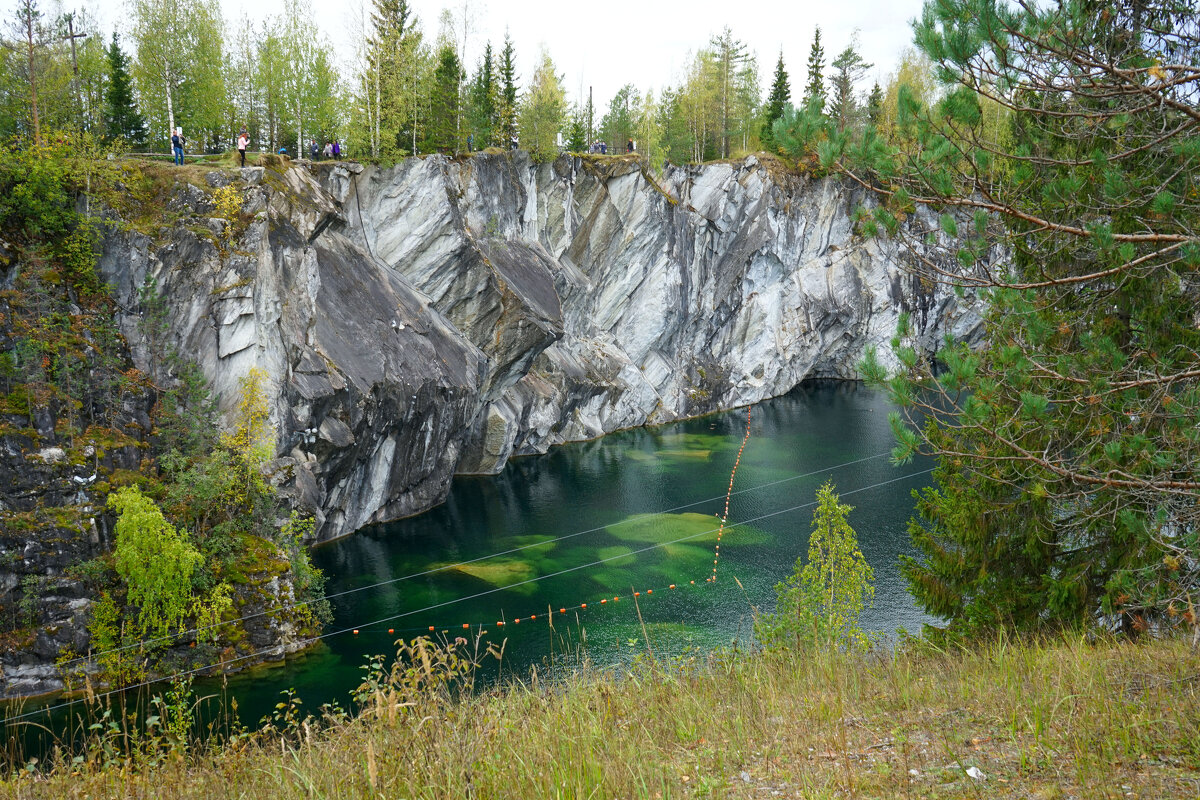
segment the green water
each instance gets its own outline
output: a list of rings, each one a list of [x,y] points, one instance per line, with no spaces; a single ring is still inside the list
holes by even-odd
[[[655,428],[638,429],[554,448],[547,455],[514,459],[498,477],[458,477],[445,504],[418,517],[371,528],[316,549],[313,560],[328,576],[335,617],[329,630],[359,629],[328,637],[316,652],[285,667],[230,680],[247,723],[268,712],[284,689],[296,687],[308,708],[347,698],[368,655],[393,652],[396,638],[434,631],[452,637],[487,630],[486,639],[505,643],[503,670],[521,675],[534,665],[570,666],[583,654],[599,665],[618,663],[646,647],[630,591],[643,592],[637,600],[656,656],[748,640],[752,607],[772,608],[775,584],[788,575],[797,556],[806,552],[815,489],[829,478],[855,511],[849,517],[876,577],[876,602],[864,621],[868,629],[890,633],[901,627],[915,631],[928,619],[914,606],[896,566],[899,554],[912,552],[904,529],[912,508],[911,489],[928,484],[928,462],[894,468],[885,455],[894,444],[886,418],[890,408],[882,394],[853,383],[814,383],[751,408],[751,434],[738,469],[721,548],[718,581],[709,585],[718,520],[746,423],[745,409]],[[562,616],[557,609],[588,603]]]
[[[417,517],[368,529],[315,549],[314,561],[326,574],[335,617],[325,638],[306,655],[279,666],[195,683],[198,694],[237,699],[240,719],[251,726],[271,711],[285,690],[295,689],[307,710],[331,701],[346,707],[370,655],[395,653],[394,640],[430,632],[449,638],[467,635],[504,645],[503,673],[527,674],[530,668],[569,669],[585,657],[599,665],[617,665],[650,646],[657,656],[748,641],[753,607],[772,608],[775,584],[791,573],[796,557],[806,552],[815,489],[825,480],[832,479],[844,501],[856,508],[849,517],[876,578],[876,601],[864,620],[867,629],[890,633],[901,627],[915,631],[928,620],[914,605],[897,570],[898,555],[912,552],[905,529],[913,504],[910,491],[929,482],[928,462],[893,468],[886,457],[894,442],[886,419],[890,408],[882,394],[853,383],[814,383],[751,408],[751,434],[738,469],[721,546],[718,579],[710,584],[719,515],[746,424],[746,409],[665,426],[619,432],[594,441],[564,445],[543,456],[516,458],[498,476],[456,478],[446,504]],[[630,593],[637,591],[644,629]]]

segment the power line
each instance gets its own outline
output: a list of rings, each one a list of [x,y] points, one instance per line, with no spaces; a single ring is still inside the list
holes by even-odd
[[[299,644],[307,646],[319,641],[402,618],[430,611],[589,568],[645,552],[698,538],[716,532],[718,528],[712,529],[597,560],[533,578],[478,592],[474,594],[430,605],[423,608],[396,614],[300,640]],[[95,699],[102,699],[120,693],[199,674],[203,672],[272,653],[278,648],[272,647],[224,661],[175,673],[95,695]],[[765,514],[727,526],[726,530],[749,525],[762,520],[815,506],[816,500]],[[867,491],[933,472],[933,467],[841,493],[843,497]],[[6,722],[13,722],[52,712],[73,705],[74,700],[45,707],[6,718]],[[573,610],[581,606],[570,606],[567,610]]]
[[[487,560],[558,542],[603,530],[609,526],[602,525],[534,543],[528,544],[454,563],[431,568],[422,571],[361,586],[326,595],[319,600],[329,600],[450,570]],[[92,661],[104,656],[179,638],[257,618],[281,611],[287,611],[308,606],[318,600],[305,600],[285,606],[265,608],[261,611],[228,620],[224,620],[170,634],[130,643],[87,655],[80,656],[61,662],[56,666],[65,667],[81,662]],[[770,487],[859,464],[889,455],[884,452],[814,471],[777,480],[732,492],[729,497]],[[651,512],[654,516],[672,513],[721,499],[727,495],[720,495],[678,506],[663,511]]]

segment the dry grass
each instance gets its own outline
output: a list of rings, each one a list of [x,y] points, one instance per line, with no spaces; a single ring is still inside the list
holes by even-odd
[[[25,798],[87,797],[220,798],[525,798],[1022,797],[1200,797],[1200,656],[1181,641],[1131,644],[1074,639],[1041,644],[997,643],[968,652],[852,656],[823,653],[712,657],[662,665],[642,664],[623,674],[583,674],[551,687],[532,680],[501,691],[462,696],[428,685],[444,675],[437,651],[417,651],[408,670],[377,686],[365,715],[315,731],[302,726],[282,738],[269,737],[157,759],[160,763],[89,772],[64,764],[48,777],[26,776],[3,784],[3,795]]]

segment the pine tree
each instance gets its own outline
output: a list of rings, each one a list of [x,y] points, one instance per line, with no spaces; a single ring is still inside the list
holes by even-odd
[[[118,35],[114,30],[107,53],[110,72],[109,81],[106,93],[106,120],[108,135],[113,138],[121,137],[139,145],[143,144],[147,133],[145,121],[137,109],[134,101],[131,77],[128,70],[129,60],[120,47]]]
[[[374,8],[371,14],[371,21],[374,33],[367,43],[375,62],[385,69],[393,64],[395,56],[393,46],[410,31],[408,23],[411,11],[406,0],[374,0]]]
[[[835,71],[830,81],[833,89],[833,94],[830,115],[837,123],[838,130],[843,130],[857,122],[859,107],[854,95],[855,86],[873,65],[864,61],[856,48],[856,44],[852,43],[842,51],[832,65]]]
[[[915,39],[942,77],[958,81],[931,109],[900,90],[900,124],[915,145],[889,156],[876,140],[858,149],[853,171],[882,190],[883,206],[862,220],[865,233],[878,224],[902,234],[898,216],[907,217],[911,238],[939,237],[952,246],[952,257],[929,267],[924,277],[986,292],[986,347],[949,346],[939,351],[937,366],[920,356],[903,326],[895,352],[901,372],[886,382],[911,422],[895,421],[900,460],[922,450],[937,456],[936,487],[922,491],[910,532],[922,556],[903,565],[914,595],[927,610],[964,630],[1100,624],[1133,632],[1195,618],[1192,606],[1200,584],[1200,337],[1194,316],[1200,284],[1200,145],[1200,71],[1200,23],[1190,2],[1159,0],[1116,6],[1075,3],[1012,6],[960,0],[927,2]],[[917,202],[944,212],[925,229],[912,213]],[[988,104],[1009,109],[999,125],[985,114]],[[877,381],[885,378],[878,363],[868,358],[863,369]]]
[[[510,142],[517,136],[518,122],[517,116],[518,108],[517,104],[519,88],[516,77],[515,52],[511,39],[506,31],[504,47],[502,51],[500,64],[501,100],[499,118],[501,136],[503,140],[502,145],[507,148]]]
[[[13,33],[20,44],[15,49],[19,49],[26,72],[25,77],[28,82],[29,103],[34,144],[38,146],[42,145],[40,111],[38,90],[43,52],[50,40],[50,36],[42,20],[42,14],[35,0],[20,0],[13,25]],[[5,47],[12,47],[6,42]]]
[[[778,60],[771,91],[766,105],[761,137],[764,148],[770,150],[774,149],[774,142],[772,128],[774,124],[783,114],[785,108],[790,100],[790,87],[781,50]]]
[[[730,145],[731,135],[735,132],[732,127],[735,121],[739,78],[745,65],[753,59],[744,43],[734,37],[730,29],[726,26],[720,35],[710,39],[710,45],[718,67],[720,87],[720,154],[722,158],[728,158],[731,152]],[[753,102],[757,106],[758,97]]]
[[[821,32],[819,26],[815,28],[814,37],[807,64],[807,81],[802,105],[807,108],[814,105],[817,111],[823,110],[826,99],[826,93],[823,75],[824,65],[824,52],[821,42]]]

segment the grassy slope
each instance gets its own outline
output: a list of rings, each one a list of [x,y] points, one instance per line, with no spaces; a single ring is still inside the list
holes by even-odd
[[[579,676],[551,690],[532,684],[454,701],[437,692],[400,690],[378,694],[374,712],[316,733],[301,731],[289,740],[249,743],[185,758],[168,755],[158,767],[15,780],[3,785],[5,795],[23,797],[445,798],[898,797],[1200,797],[1200,655],[1182,642],[1089,644],[1070,639],[1043,645],[996,644],[965,653],[861,657],[824,654],[748,657],[635,669],[631,674]],[[983,771],[982,780],[966,776],[970,767]]]

